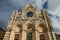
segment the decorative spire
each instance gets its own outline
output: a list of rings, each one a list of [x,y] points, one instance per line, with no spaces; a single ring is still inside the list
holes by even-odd
[[[34,6],[30,3],[29,6],[32,7]]]

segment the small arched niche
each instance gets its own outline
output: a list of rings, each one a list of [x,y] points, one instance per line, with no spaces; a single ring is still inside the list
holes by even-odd
[[[22,29],[23,25],[18,23],[17,23],[13,26],[12,30],[16,31],[14,32],[18,32],[22,31]]]
[[[18,22],[17,26],[20,30],[21,32],[22,30],[23,25],[19,23]]]
[[[40,23],[39,25],[38,23],[38,28],[39,32],[46,32],[47,31],[47,27],[46,26],[44,23]]]
[[[32,31],[35,30],[35,25],[34,24],[28,23],[27,25],[27,29]]]

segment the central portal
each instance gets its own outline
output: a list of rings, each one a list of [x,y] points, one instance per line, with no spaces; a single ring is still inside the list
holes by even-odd
[[[31,32],[27,32],[27,35],[26,40],[32,40],[32,33]]]

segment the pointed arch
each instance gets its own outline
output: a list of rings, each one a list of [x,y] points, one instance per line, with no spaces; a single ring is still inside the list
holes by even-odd
[[[29,30],[35,30],[35,25],[33,21],[32,20],[28,20],[25,24],[25,28]]]
[[[27,24],[27,29],[35,30],[35,25],[30,23]]]
[[[37,27],[41,27],[43,30],[43,32],[46,32],[48,28],[46,26],[44,23],[41,23],[37,25],[39,26]]]

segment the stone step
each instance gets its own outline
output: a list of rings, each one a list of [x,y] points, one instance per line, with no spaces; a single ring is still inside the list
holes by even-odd
[[[8,39],[2,39],[5,40],[10,40]]]
[[[10,38],[5,38],[2,40],[8,40]]]
[[[3,40],[8,40],[10,38],[7,36],[5,36]]]

